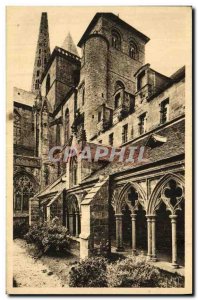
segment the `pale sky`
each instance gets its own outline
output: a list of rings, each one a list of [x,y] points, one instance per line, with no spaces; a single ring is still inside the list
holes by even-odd
[[[191,38],[190,16],[191,10],[187,7],[106,7],[9,7],[7,10],[7,61],[9,70],[7,79],[10,87],[16,86],[29,91],[31,87],[32,74],[41,15],[42,12],[48,12],[48,19],[51,53],[55,46],[61,46],[66,35],[70,31],[74,41],[77,44],[96,12],[111,12],[119,15],[119,17],[149,37],[150,39],[146,46],[146,58],[145,63],[150,63],[152,68],[168,76],[174,72],[179,68],[189,62],[189,46]],[[78,47],[79,55],[81,52]]]

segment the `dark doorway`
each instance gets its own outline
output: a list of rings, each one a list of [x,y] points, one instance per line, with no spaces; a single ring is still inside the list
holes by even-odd
[[[123,245],[126,251],[127,250],[131,250],[132,244],[132,234],[131,217],[131,211],[129,209],[128,205],[125,205],[125,206],[122,211],[123,215],[123,224],[122,228],[123,232]]]
[[[162,202],[158,211],[157,210],[156,223],[156,250],[157,258],[170,262],[172,261],[172,238],[171,221],[169,217],[170,213],[170,212],[166,210],[166,205]]]
[[[143,251],[146,256],[147,252],[147,228],[146,213],[143,209],[141,205],[139,205],[139,208],[137,212],[135,213],[137,214],[136,219],[136,246],[138,253],[141,253]]]

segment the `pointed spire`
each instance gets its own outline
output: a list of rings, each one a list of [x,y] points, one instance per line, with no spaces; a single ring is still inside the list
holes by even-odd
[[[50,46],[49,41],[48,22],[47,13],[43,12],[41,16],[41,18],[39,32],[35,57],[35,61],[34,65],[32,83],[32,92],[36,93],[36,95],[39,91],[40,87],[40,83],[43,73],[48,62],[50,57]]]
[[[75,55],[79,56],[76,45],[75,45],[71,35],[69,31],[63,43],[61,48],[62,48],[67,51]]]

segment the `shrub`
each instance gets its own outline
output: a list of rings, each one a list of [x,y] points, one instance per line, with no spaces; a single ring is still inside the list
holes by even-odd
[[[130,256],[125,259],[117,261],[117,262],[108,266],[107,277],[109,287],[153,287],[157,286],[160,273],[157,268],[147,263],[146,258],[139,256]]]
[[[70,246],[69,234],[68,233],[67,229],[63,226],[59,224],[59,221],[57,217],[50,222],[46,222],[41,224],[35,225],[30,227],[29,232],[24,236],[25,240],[29,243],[34,243],[41,252],[44,253],[60,254],[65,253],[69,250]]]
[[[13,236],[14,240],[16,238],[24,238],[24,235],[28,232],[29,226],[27,221],[25,220],[16,220],[14,221],[13,232]]]
[[[107,287],[107,279],[106,275],[107,267],[107,263],[106,259],[99,257],[94,257],[83,260],[75,266],[71,268],[69,275],[69,286],[72,287]]]

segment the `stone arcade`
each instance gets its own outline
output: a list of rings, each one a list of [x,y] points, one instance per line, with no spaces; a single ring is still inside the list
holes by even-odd
[[[56,47],[50,55],[47,13],[42,13],[33,74],[32,91],[28,92],[17,88],[14,89],[14,222],[26,222],[30,224],[51,219],[58,216],[63,225],[67,227],[73,239],[79,248],[81,258],[98,254],[107,254],[113,251],[126,251],[136,254],[141,253],[148,256],[150,260],[163,260],[172,263],[173,267],[184,266],[184,185],[185,86],[185,66],[168,77],[152,69],[150,65],[145,63],[145,46],[150,39],[112,13],[97,13],[85,31],[78,44],[82,51],[81,58],[69,33],[61,47]],[[49,150],[55,146],[78,146],[82,149],[87,142],[94,148],[99,144],[106,146],[122,147],[127,146],[136,147],[147,146],[147,159],[144,163],[124,164],[119,162],[102,160],[97,162],[89,162],[76,156],[72,157],[67,163],[50,161],[48,157]]]

